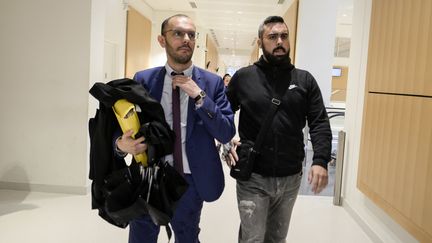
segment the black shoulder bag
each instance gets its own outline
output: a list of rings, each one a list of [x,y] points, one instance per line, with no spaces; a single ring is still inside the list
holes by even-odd
[[[279,92],[274,92],[277,94],[271,99],[271,104],[259,133],[255,142],[248,140],[243,140],[236,150],[239,159],[236,163],[236,165],[231,167],[230,175],[235,179],[245,181],[250,179],[252,172],[256,156],[258,155],[263,142],[265,136],[281,103],[281,98],[288,88],[291,82],[290,72],[288,85],[281,90],[285,91],[280,94],[279,96]]]

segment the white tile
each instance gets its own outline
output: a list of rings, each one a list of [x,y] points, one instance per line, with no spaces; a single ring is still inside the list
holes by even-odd
[[[329,243],[344,243],[348,242],[353,243],[365,243],[372,242],[355,221],[350,216],[343,207],[334,206],[332,203],[333,198],[329,197],[309,196],[299,196],[295,205],[288,235],[287,242]]]
[[[114,243],[127,242],[128,234],[128,229],[121,229],[111,225],[100,218],[95,210],[91,210],[91,199],[90,195],[83,196],[79,195],[57,194],[18,191],[0,190],[0,243],[9,243],[37,242],[50,243]],[[297,200],[294,210],[287,242],[327,243],[350,242],[366,243],[371,242],[362,230],[343,208],[332,205],[332,197],[300,196]],[[211,203],[205,203],[200,224],[201,229],[200,240],[204,243],[224,243],[237,242],[239,222],[235,193],[235,181],[229,177],[226,169],[226,189],[218,201]],[[167,242],[165,231],[161,228],[159,242]]]

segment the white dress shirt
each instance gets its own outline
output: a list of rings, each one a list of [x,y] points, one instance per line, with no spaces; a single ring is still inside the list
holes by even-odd
[[[173,92],[172,83],[172,78],[171,74],[174,70],[167,64],[165,64],[166,73],[164,79],[163,91],[161,98],[161,104],[164,110],[165,118],[171,129],[173,128],[172,99],[172,90]],[[191,173],[185,149],[186,145],[186,132],[188,107],[189,97],[184,91],[180,89],[180,103],[181,125],[181,136],[182,150],[183,166],[183,170],[186,175]],[[190,66],[190,67],[183,71],[184,75],[187,76],[192,77],[193,65]],[[173,155],[172,154],[165,156],[165,161],[168,161],[173,167]]]

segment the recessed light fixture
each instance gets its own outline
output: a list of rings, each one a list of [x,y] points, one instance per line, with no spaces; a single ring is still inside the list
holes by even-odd
[[[197,8],[197,6],[195,2],[189,2],[190,6],[195,9]]]

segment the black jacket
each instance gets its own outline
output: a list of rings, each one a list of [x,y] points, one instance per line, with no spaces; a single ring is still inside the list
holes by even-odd
[[[314,153],[312,165],[319,165],[325,168],[330,160],[332,135],[328,118],[319,88],[314,78],[309,72],[295,68],[292,64],[281,66],[273,66],[269,64],[261,57],[259,61],[250,66],[238,70],[232,78],[227,90],[227,95],[234,111],[240,109],[239,128],[240,139],[255,141],[264,119],[270,106],[274,89],[282,89],[289,82],[289,87],[282,98],[282,102],[265,137],[260,153],[255,161],[253,172],[266,176],[286,176],[298,173],[302,170],[302,162],[304,158],[304,142],[303,129],[308,121]],[[287,77],[291,74],[291,82]]]
[[[90,170],[89,177],[92,181],[92,209],[99,209],[99,215],[106,220],[111,223],[121,227],[126,227],[127,224],[121,224],[114,222],[107,212],[105,198],[106,200],[106,193],[104,189],[107,177],[114,172],[126,167],[124,159],[114,155],[113,138],[120,130],[117,120],[113,112],[112,107],[115,102],[120,99],[126,99],[132,103],[139,105],[141,112],[138,113],[139,118],[142,125],[140,130],[146,138],[146,142],[154,148],[155,152],[155,157],[160,157],[164,155],[172,153],[172,146],[174,138],[174,134],[165,120],[164,112],[161,105],[149,95],[142,85],[130,79],[114,80],[106,84],[102,83],[95,83],[89,92],[99,101],[99,108],[96,112],[95,117],[89,120],[90,147]],[[151,159],[149,155],[149,164]]]

